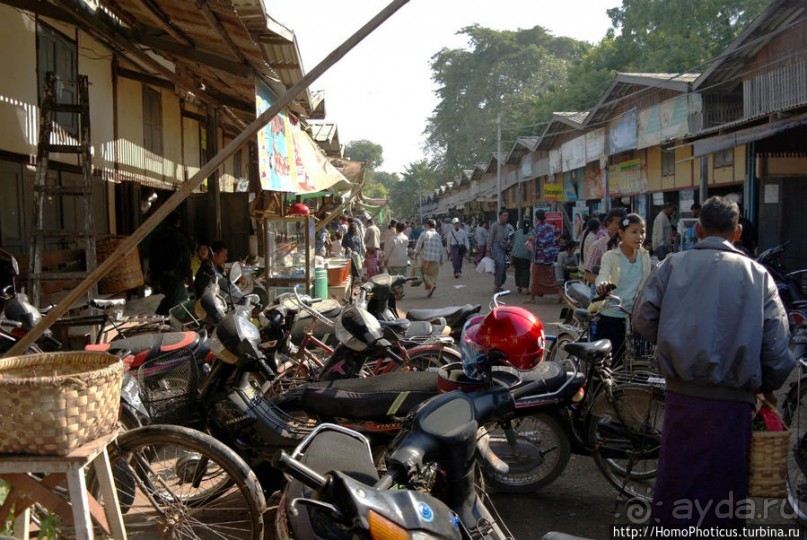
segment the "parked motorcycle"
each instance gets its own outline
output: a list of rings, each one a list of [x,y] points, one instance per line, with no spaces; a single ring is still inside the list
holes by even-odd
[[[465,322],[471,317],[480,311],[482,305],[474,305],[454,306],[436,309],[429,309],[411,310],[407,312],[406,319],[401,319],[397,309],[397,300],[401,295],[406,283],[418,280],[419,278],[380,274],[371,278],[360,287],[359,298],[356,302],[360,305],[366,305],[366,309],[380,320],[396,324],[407,336],[422,335],[426,333],[431,325],[434,334],[439,335],[446,326],[450,329],[449,335],[458,341]]]
[[[499,383],[473,393],[454,391],[442,394],[420,404],[410,416],[387,462],[387,472],[379,478],[376,472],[369,443],[360,435],[335,426],[323,426],[309,436],[291,457],[282,452],[276,464],[293,478],[284,489],[276,517],[276,529],[279,538],[334,538],[362,536],[408,538],[416,537],[505,539],[513,538],[489,501],[477,492],[475,481],[475,457],[482,454],[488,462],[497,462],[487,446],[478,443],[478,435],[484,425],[512,418],[529,411],[551,406],[576,394],[582,380],[572,376],[553,383],[540,379],[513,389]],[[450,388],[457,383],[456,369],[443,368],[440,372],[440,384]],[[380,536],[383,529],[388,535]]]
[[[783,304],[788,313],[793,309],[801,307],[807,307],[807,269],[790,272],[786,272],[783,260],[785,251],[792,241],[788,241],[784,243],[765,250],[757,256],[756,261],[765,267],[773,277]]]

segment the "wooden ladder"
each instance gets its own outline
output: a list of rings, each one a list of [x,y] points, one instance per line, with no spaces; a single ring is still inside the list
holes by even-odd
[[[59,81],[54,72],[47,72],[41,109],[34,190],[34,228],[32,237],[29,275],[33,305],[40,306],[43,280],[82,280],[96,268],[96,236],[93,217],[92,180],[93,169],[91,148],[88,79],[87,75],[79,75],[77,81]],[[79,230],[44,230],[44,204],[47,199],[55,199],[60,206],[64,197],[79,197],[83,198],[84,228]],[[85,271],[43,271],[43,253],[46,249],[47,239],[59,239],[62,244],[75,244],[77,248],[83,245],[85,252]],[[53,185],[48,183],[49,153],[76,153],[82,172],[82,183],[75,185]],[[77,144],[64,144],[63,140],[67,138],[64,133],[57,133],[54,141],[55,113],[67,113],[77,116],[79,124]],[[56,99],[56,83],[63,84],[77,84],[78,103],[59,103]],[[88,291],[88,297],[97,296],[97,284]]]

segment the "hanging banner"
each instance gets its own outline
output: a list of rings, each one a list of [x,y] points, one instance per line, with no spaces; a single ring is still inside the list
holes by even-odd
[[[586,159],[587,163],[599,160],[601,155],[605,155],[605,128],[599,128],[586,133],[585,137]]]
[[[667,140],[680,138],[687,134],[688,130],[688,119],[690,111],[688,95],[682,95],[677,97],[663,102],[660,106],[660,119],[662,134],[662,139]]]
[[[575,177],[572,171],[563,173],[564,183],[564,201],[576,201],[578,197],[577,195],[576,182]]]
[[[564,185],[559,183],[552,184],[548,183],[544,183],[543,188],[543,200],[547,202],[562,202],[564,193]]]
[[[556,238],[563,234],[563,216],[562,212],[546,212],[546,223],[554,226]]]
[[[580,241],[582,234],[586,227],[586,220],[588,216],[588,210],[585,201],[577,201],[572,209],[572,239],[575,241]]]
[[[347,182],[346,178],[330,163],[319,148],[311,139],[286,113],[279,113],[257,133],[259,173],[262,189],[295,193],[306,193],[324,190],[339,182]],[[267,86],[259,81],[256,85],[256,110],[258,116],[271,107],[273,98]]]
[[[599,164],[594,164],[585,168],[584,179],[584,196],[586,200],[599,199],[603,198],[605,195],[605,187],[604,176],[600,167]]]
[[[586,160],[586,138],[584,134],[572,140],[564,143],[561,146],[562,167],[564,172],[570,171],[585,166]]]
[[[549,150],[549,163],[550,175],[562,172],[562,167],[561,150]]]
[[[662,142],[662,128],[659,105],[655,105],[645,109],[641,110],[638,115],[637,149],[660,145]]]
[[[636,159],[619,163],[609,167],[609,195],[617,194],[626,195],[642,193],[647,191],[647,180],[644,165],[641,159]]]
[[[609,122],[608,129],[609,155],[617,154],[624,151],[636,149],[637,139],[637,112],[635,108],[630,111],[624,113],[617,118]]]

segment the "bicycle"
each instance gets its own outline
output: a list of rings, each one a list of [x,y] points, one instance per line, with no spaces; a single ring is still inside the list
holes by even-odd
[[[548,353],[548,359],[560,362],[568,367],[568,361],[563,355],[561,344],[569,342],[591,342],[592,327],[605,309],[614,308],[625,314],[625,338],[621,347],[612,354],[613,359],[612,366],[615,369],[621,368],[626,370],[658,375],[659,371],[655,356],[655,345],[639,335],[633,333],[631,321],[632,315],[630,311],[624,307],[620,298],[613,295],[605,297],[595,297],[587,307],[575,307],[566,320],[558,325],[561,329]],[[569,281],[564,284],[563,296],[565,301],[571,306],[581,305],[580,291],[575,284],[580,282]],[[592,311],[590,306],[596,302],[601,302],[597,309]]]
[[[807,523],[807,319],[801,310],[791,311],[789,318],[794,328],[791,338],[790,346],[791,350],[798,359],[798,371],[796,380],[792,383],[782,405],[784,423],[791,431],[791,451],[788,456],[787,473],[787,500],[794,512],[796,519],[803,523]]]
[[[108,448],[120,508],[129,537],[148,538],[209,538],[262,540],[264,532],[263,514],[266,510],[266,502],[258,479],[241,457],[221,442],[199,431],[174,425],[154,425],[123,432]],[[95,471],[90,470],[87,477],[87,487],[97,499],[99,495],[98,480]]]
[[[487,481],[495,488],[512,492],[527,492],[535,489],[547,456],[554,455],[551,460],[567,464],[570,452],[591,456],[607,480],[625,496],[646,501],[652,500],[663,418],[665,382],[663,378],[642,373],[636,373],[612,367],[611,344],[606,339],[595,342],[564,342],[560,346],[575,369],[586,375],[578,400],[559,412],[532,416],[511,424],[505,423],[500,433],[490,431],[490,445],[497,455],[505,456],[507,448],[517,448],[516,442],[523,439],[536,448],[536,452],[508,455],[508,464],[521,459],[521,463],[506,474],[487,474]],[[558,433],[566,435],[560,443]]]
[[[268,383],[265,391],[268,397],[277,397],[302,383],[319,380],[320,375],[336,349],[330,347],[307,331],[299,347],[290,343],[288,329],[280,339],[281,343],[275,343],[276,351],[285,351],[275,355],[277,368],[276,378]],[[428,337],[404,340],[390,336],[391,340],[397,344],[398,353],[402,362],[386,358],[363,358],[359,377],[369,377],[402,369],[423,371],[461,360],[460,354],[445,345],[443,339]],[[312,318],[312,325],[317,321],[333,329],[337,336],[336,323],[312,308],[309,301],[299,295],[298,287],[295,287],[293,297],[297,308],[309,313]],[[365,291],[360,291],[357,306],[366,305],[364,297]],[[294,313],[286,313],[285,317],[295,317]],[[342,353],[350,354],[343,346]],[[308,345],[314,345],[313,351]]]

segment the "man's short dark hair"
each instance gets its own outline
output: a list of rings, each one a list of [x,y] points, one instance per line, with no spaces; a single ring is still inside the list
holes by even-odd
[[[500,211],[498,215],[500,216],[506,213],[510,214],[509,213],[507,209],[504,209],[500,210]]]
[[[396,223],[395,226],[396,231],[400,233],[404,231],[406,227],[404,223]]]
[[[434,228],[436,227],[436,223],[434,219],[428,219],[427,222],[427,226]]]
[[[218,253],[222,250],[227,248],[226,243],[220,240],[218,240],[213,242],[210,246],[210,251],[213,253]]]
[[[735,202],[725,198],[717,196],[713,196],[706,200],[701,209],[699,220],[702,228],[708,232],[721,233],[731,233],[736,230],[739,220],[739,207]]]
[[[606,214],[604,221],[606,225],[611,222],[615,218],[619,218],[620,220],[626,216],[627,212],[625,208],[621,207],[613,208]]]

